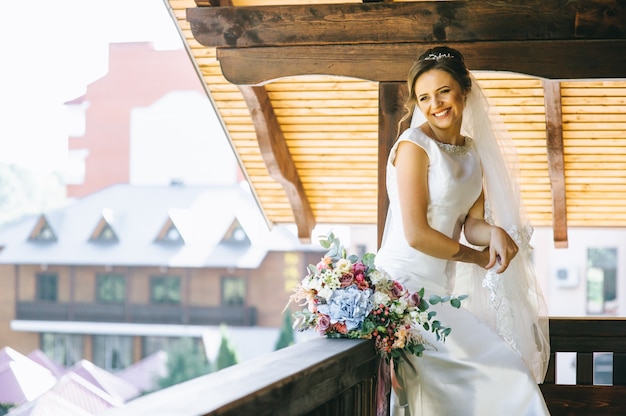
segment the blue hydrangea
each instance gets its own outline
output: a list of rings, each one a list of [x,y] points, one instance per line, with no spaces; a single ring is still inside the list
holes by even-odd
[[[371,310],[372,306],[369,300],[371,293],[371,289],[363,290],[359,290],[355,284],[346,288],[335,290],[327,304],[318,305],[318,311],[329,316],[332,324],[339,322],[343,322],[349,331],[354,330],[359,328]]]

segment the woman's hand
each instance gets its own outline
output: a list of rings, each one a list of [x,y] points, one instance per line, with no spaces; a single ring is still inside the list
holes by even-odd
[[[485,267],[487,270],[493,267],[497,264],[501,265],[495,272],[500,273],[505,271],[514,257],[515,257],[519,249],[514,240],[501,228],[496,226],[492,226],[491,231],[491,235],[489,247],[489,261]]]

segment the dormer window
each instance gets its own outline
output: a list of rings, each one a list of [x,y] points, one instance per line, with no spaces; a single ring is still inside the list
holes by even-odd
[[[89,240],[93,242],[108,243],[114,243],[119,241],[117,236],[110,222],[112,218],[112,214],[111,210],[103,210],[103,215],[98,223],[91,236]]]
[[[240,223],[236,219],[231,225],[225,234],[222,240],[222,243],[227,244],[244,246],[245,245],[250,245],[251,243],[246,233]]]
[[[31,233],[29,237],[29,241],[42,242],[56,242],[57,238],[49,223],[44,215],[41,215]]]
[[[155,242],[170,244],[184,244],[184,240],[180,232],[176,226],[169,217],[168,219],[161,229],[156,238]]]

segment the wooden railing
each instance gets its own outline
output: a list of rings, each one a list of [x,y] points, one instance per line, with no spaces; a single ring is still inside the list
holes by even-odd
[[[332,339],[319,338],[292,346],[222,370],[137,399],[123,407],[106,412],[105,416],[136,416],[140,415],[161,416],[196,416],[201,415],[242,416],[305,416],[375,416],[374,396],[378,358],[370,341],[342,339]]]
[[[137,399],[123,407],[102,414],[107,416],[166,415],[189,416],[208,415],[219,416],[374,416],[378,358],[370,341],[319,338],[296,345]],[[550,318],[552,356],[546,381],[541,387],[552,416],[581,416],[626,415],[626,319],[588,318]],[[557,352],[575,352],[577,357],[576,381],[574,385],[554,385],[557,364],[555,357]],[[613,353],[612,386],[593,385],[593,353]]]
[[[550,329],[551,357],[546,381],[540,386],[552,416],[588,416],[611,415],[626,415],[626,318],[550,318]],[[558,352],[576,352],[576,378],[575,385],[556,384],[556,368],[560,363],[555,358]],[[594,353],[612,353],[612,385],[594,385],[594,373],[597,374],[597,366],[594,366]]]

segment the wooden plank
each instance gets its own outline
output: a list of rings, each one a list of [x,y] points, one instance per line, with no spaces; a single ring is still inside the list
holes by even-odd
[[[376,44],[242,48],[220,48],[217,52],[223,74],[233,84],[253,85],[266,83],[287,76],[318,74],[354,77],[379,82],[392,82],[403,81],[418,53],[439,43],[402,43],[398,44]],[[616,50],[626,50],[626,40],[562,40],[540,41],[456,42],[446,43],[464,53],[468,67],[472,70],[485,70],[517,72],[552,79],[607,78],[623,78],[626,65],[626,54],[615,54]]]
[[[539,39],[626,38],[626,9],[619,0],[588,0],[584,2],[548,2],[541,0],[528,0],[513,2],[495,2],[487,0],[468,1],[438,1],[397,3],[325,4],[252,7],[191,8],[187,10],[187,19],[195,39],[205,46],[218,47],[243,47],[364,43],[401,43],[423,41],[534,40]]]
[[[247,104],[256,129],[260,149],[267,166],[267,170],[274,179],[283,185],[288,199],[291,205],[298,232],[298,236],[301,241],[309,243],[311,239],[311,233],[315,225],[315,218],[302,183],[291,157],[289,149],[286,145],[280,125],[276,119],[269,97],[263,87],[249,87],[241,86],[241,92]]]
[[[547,403],[551,416],[623,416],[626,408],[626,387],[606,386],[587,386],[543,384],[540,387]]]
[[[553,213],[553,227],[554,243],[556,248],[568,248],[567,207],[564,155],[561,110],[560,82],[545,79],[543,83],[544,89],[546,116],[546,142],[548,162],[548,168],[552,191]]]

